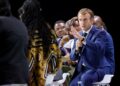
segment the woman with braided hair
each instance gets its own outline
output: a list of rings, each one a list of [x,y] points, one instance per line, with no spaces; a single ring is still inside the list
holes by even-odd
[[[41,14],[41,10],[39,1],[35,0],[26,0],[23,4],[19,10],[20,15],[20,19],[24,22],[27,27],[29,35],[29,40],[28,55],[29,65],[30,77],[30,81],[29,79],[30,86],[45,86],[45,81],[48,73],[54,73],[60,68],[62,63],[61,60],[61,55],[60,51],[56,42],[56,34],[55,36],[54,32],[44,19]]]

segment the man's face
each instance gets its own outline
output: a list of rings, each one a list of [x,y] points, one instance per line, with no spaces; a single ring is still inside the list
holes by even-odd
[[[93,18],[91,18],[90,14],[87,13],[85,14],[84,15],[79,13],[78,15],[78,19],[81,29],[85,31],[89,30],[91,26],[93,23]]]
[[[61,36],[65,35],[65,24],[63,23],[59,23],[55,24],[55,27],[54,28],[56,33],[58,37],[63,37]]]

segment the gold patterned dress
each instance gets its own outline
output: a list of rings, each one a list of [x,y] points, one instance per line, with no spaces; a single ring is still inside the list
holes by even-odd
[[[33,35],[31,36],[30,37],[29,47],[28,52],[29,68],[30,75],[29,80],[30,78],[29,82],[29,86],[45,86],[45,84],[46,78],[48,73],[56,73],[56,72],[60,67],[61,69],[62,64],[61,55],[60,51],[56,42],[56,37],[53,30],[50,30],[52,34],[50,38],[52,38],[52,39],[49,46],[47,54],[45,51],[44,53],[43,41],[42,43],[43,39],[39,36],[40,32],[36,29],[34,30],[33,31]]]

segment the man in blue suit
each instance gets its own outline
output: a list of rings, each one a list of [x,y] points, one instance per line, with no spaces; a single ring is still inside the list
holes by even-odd
[[[78,17],[80,26],[82,30],[80,34],[75,32],[74,32],[73,36],[77,38],[76,41],[76,42],[71,52],[71,54],[70,56],[72,60],[74,60],[78,59],[78,63],[76,67],[75,71],[70,83],[70,86],[77,86],[77,82],[80,81],[82,81],[82,86],[92,86],[93,81],[94,82],[101,81],[103,78],[105,74],[111,74],[111,65],[107,59],[105,54],[107,50],[106,49],[108,37],[107,33],[104,31],[99,29],[93,25],[94,18],[94,14],[93,11],[87,8],[82,8],[78,13]],[[82,35],[85,33],[87,34],[86,37]]]

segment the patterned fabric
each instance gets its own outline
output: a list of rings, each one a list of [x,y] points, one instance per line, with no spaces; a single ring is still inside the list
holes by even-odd
[[[48,53],[44,52],[43,50],[43,46],[42,41],[43,41],[38,34],[39,34],[39,31],[38,30],[34,30],[34,34],[31,36],[30,41],[30,45],[28,53],[29,67],[30,75],[29,86],[45,86],[45,84],[46,78],[48,73],[56,73],[56,71],[60,68],[61,68],[62,65],[61,54],[57,44],[54,40],[55,40],[57,39],[54,39],[55,35],[51,29],[52,36],[54,36],[49,47]],[[44,56],[46,53],[47,58]],[[47,35],[46,33],[45,35]]]

